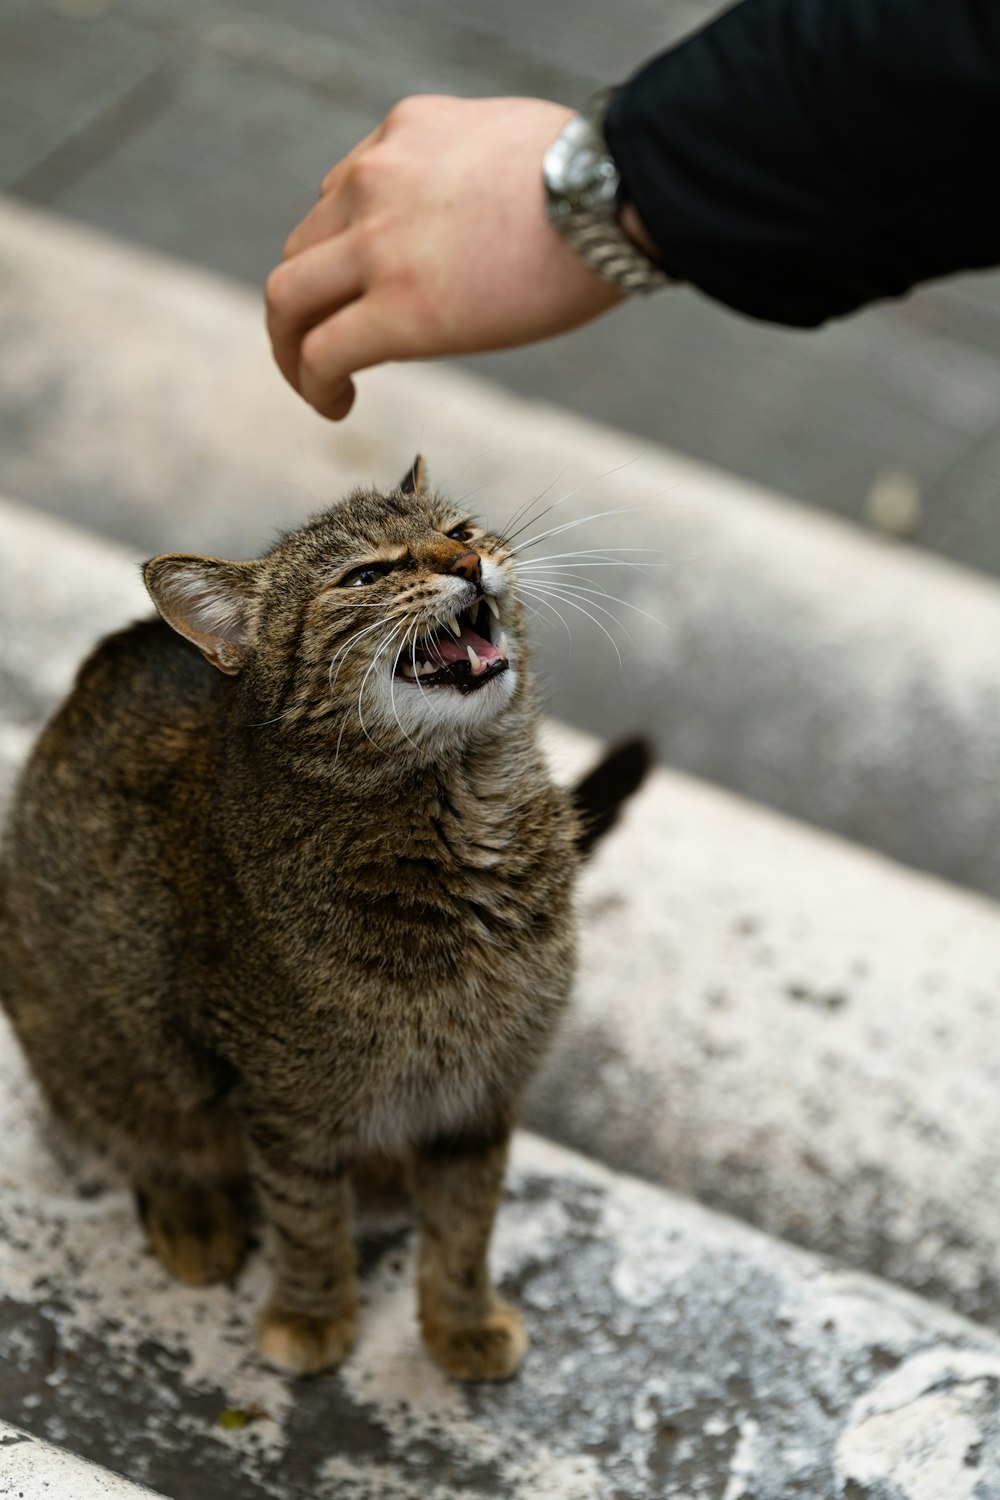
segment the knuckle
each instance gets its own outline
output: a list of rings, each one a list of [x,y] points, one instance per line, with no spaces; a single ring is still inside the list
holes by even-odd
[[[382,148],[374,146],[363,154],[354,165],[351,174],[351,188],[359,197],[365,197],[377,190],[383,179],[388,158]]]
[[[385,118],[386,127],[395,128],[408,123],[422,111],[423,96],[416,95],[405,97],[394,104],[388,112]]]
[[[455,102],[448,96],[432,94],[417,94],[407,96],[396,102],[386,115],[385,124],[390,129],[422,122],[446,109]]]
[[[323,325],[319,325],[305,334],[301,341],[299,351],[299,362],[302,375],[313,386],[321,384],[327,377],[327,362],[326,349],[327,345]]]
[[[265,299],[267,308],[272,312],[280,312],[287,300],[290,280],[287,262],[283,262],[272,269],[268,275],[265,284]]]

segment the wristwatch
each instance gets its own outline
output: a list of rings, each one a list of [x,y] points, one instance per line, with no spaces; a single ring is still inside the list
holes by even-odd
[[[613,90],[607,89],[596,95],[582,112],[570,119],[543,157],[543,174],[549,218],[582,260],[604,279],[630,293],[650,293],[672,284],[672,280],[623,229],[618,219],[622,207],[620,174],[604,138],[603,123]]]

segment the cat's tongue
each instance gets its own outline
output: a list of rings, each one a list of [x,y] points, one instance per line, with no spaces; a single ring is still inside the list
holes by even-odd
[[[505,660],[499,650],[490,642],[481,636],[467,625],[463,625],[460,636],[456,639],[447,627],[443,627],[434,639],[431,654],[446,663],[470,662],[468,647],[471,647],[482,666],[486,667]]]

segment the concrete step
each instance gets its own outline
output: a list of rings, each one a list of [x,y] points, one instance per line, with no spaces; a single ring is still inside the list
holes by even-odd
[[[534,1344],[520,1376],[504,1387],[462,1388],[432,1367],[421,1346],[413,1313],[414,1253],[405,1217],[368,1223],[362,1236],[363,1298],[358,1346],[339,1372],[296,1383],[263,1368],[252,1349],[254,1319],[268,1287],[267,1255],[257,1251],[236,1284],[195,1291],[170,1281],[143,1246],[129,1194],[53,1130],[7,1032],[0,1022],[0,1411],[19,1428],[88,1456],[174,1500],[562,1500],[861,1500],[996,1500],[1000,1493],[1000,1338],[871,1277],[842,1270],[709,1211],[528,1135],[518,1136],[494,1245],[494,1271],[528,1317]],[[0,1496],[128,1497],[131,1488],[0,1427]]]
[[[1000,976],[1000,909],[984,898],[961,892],[673,772],[658,771],[585,875],[581,895],[583,942],[576,1000],[528,1107],[528,1121],[545,1133],[859,1267],[877,1271],[1000,1327],[1000,1222],[994,1197],[981,1186],[1000,1179],[1000,1030],[995,1022]],[[45,709],[65,691],[79,657],[99,635],[147,609],[134,554],[31,511],[5,503],[0,506],[0,682],[6,727],[0,736],[7,785]],[[586,737],[552,725],[551,756],[567,781],[596,751]]]
[[[0,206],[0,341],[0,488],[150,552],[165,548],[251,555],[278,525],[293,523],[355,482],[393,482],[420,447],[443,486],[500,522],[535,495],[559,504],[537,527],[616,510],[533,549],[536,554],[609,546],[648,547],[649,569],[581,570],[577,585],[609,588],[625,605],[582,592],[542,603],[539,649],[550,707],[563,719],[599,732],[646,726],[667,762],[959,883],[1000,895],[1000,763],[995,750],[1000,692],[1000,589],[975,575],[868,538],[661,449],[440,369],[395,367],[363,376],[357,411],[343,428],[322,423],[285,389],[270,364],[257,300],[244,289],[6,203]],[[582,611],[586,608],[621,641],[624,666]],[[560,608],[574,628],[572,652],[550,608]],[[619,613],[636,645],[605,614]]]
[[[153,1494],[148,1488],[135,1485],[117,1475],[0,1420],[0,1495],[21,1500],[51,1500],[55,1497],[70,1497],[74,1500],[140,1500]]]

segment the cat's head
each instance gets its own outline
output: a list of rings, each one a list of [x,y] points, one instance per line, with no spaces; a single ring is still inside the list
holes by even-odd
[[[418,457],[398,488],[384,494],[361,490],[283,538],[262,558],[244,563],[174,553],[158,556],[146,565],[143,579],[162,617],[223,673],[242,676],[255,712],[287,730],[304,729],[346,747],[364,738],[387,749],[408,744],[424,747],[464,740],[499,717],[514,700],[523,663],[522,614],[515,590],[513,556],[502,537],[480,525],[462,507],[427,489],[423,461]]]

